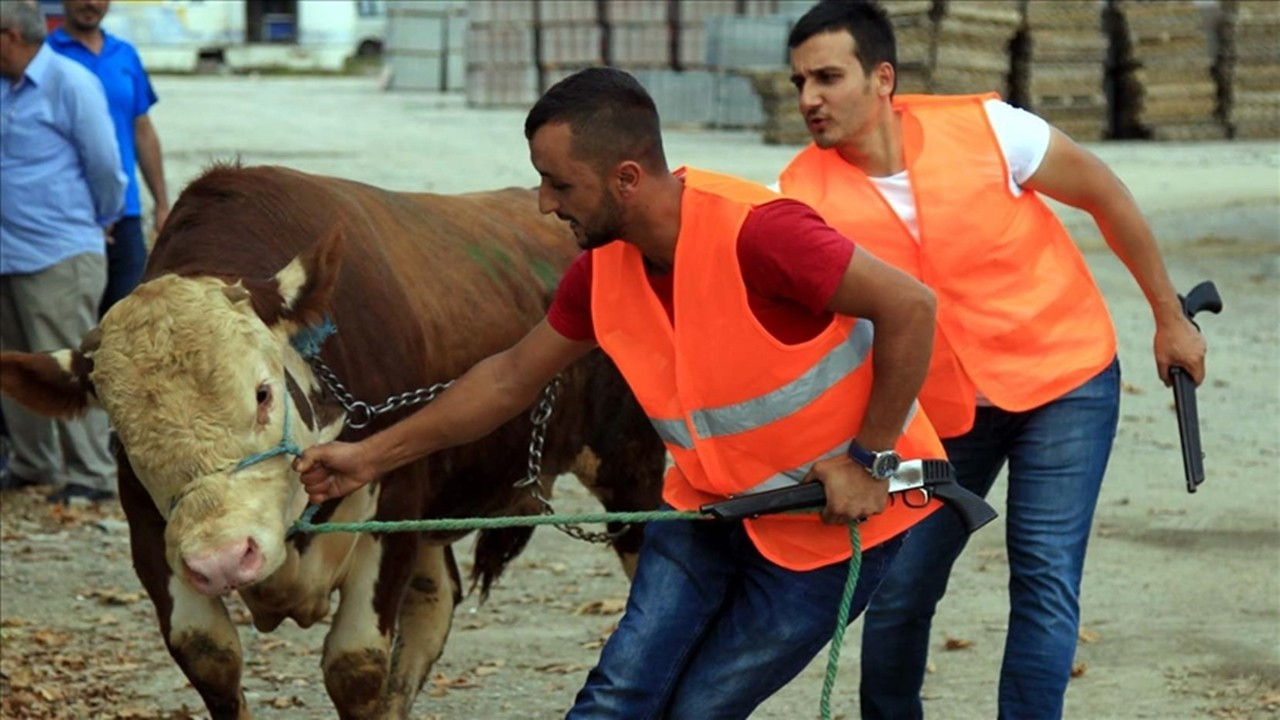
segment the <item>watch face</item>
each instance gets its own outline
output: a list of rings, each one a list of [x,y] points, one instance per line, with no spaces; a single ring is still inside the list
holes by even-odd
[[[901,460],[897,453],[892,451],[887,451],[878,454],[871,469],[871,474],[875,477],[881,479],[889,479],[894,475],[901,465]]]

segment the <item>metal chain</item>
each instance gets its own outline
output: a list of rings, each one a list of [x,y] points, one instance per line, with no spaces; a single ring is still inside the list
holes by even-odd
[[[527,472],[526,477],[513,483],[515,487],[537,487],[542,473],[543,448],[545,443],[547,424],[552,414],[562,379],[558,376],[543,389],[538,402],[530,412],[530,420],[533,426],[529,449]],[[539,497],[545,504],[546,500]],[[539,495],[535,490],[535,496]]]
[[[558,392],[562,383],[561,379],[558,375],[553,381],[544,388],[537,404],[529,414],[533,427],[529,448],[528,467],[526,477],[514,483],[515,487],[528,487],[532,495],[542,506],[544,515],[556,514],[549,498],[544,495],[541,484],[543,451],[546,437],[546,428],[553,411]],[[604,544],[610,543],[628,529],[631,525],[625,525],[616,532],[596,532],[588,531],[577,525],[556,524],[554,527],[572,538],[591,543]]]
[[[449,381],[394,395],[375,405],[356,399],[331,369],[316,355],[307,360],[321,380],[347,412],[346,424],[353,429],[361,429],[368,426],[377,416],[407,407],[428,403],[454,382]],[[527,475],[512,484],[517,488],[528,487],[533,497],[541,503],[545,515],[555,514],[550,500],[542,493],[541,482],[543,453],[547,428],[562,381],[557,375],[543,390],[538,402],[529,414],[533,427],[529,447]],[[575,525],[554,525],[558,529],[573,538],[592,543],[610,543],[631,526],[626,524],[616,532],[589,532]]]
[[[453,381],[433,384],[429,387],[406,392],[391,396],[381,403],[374,405],[358,400],[351,394],[333,371],[316,355],[307,359],[313,369],[347,412],[346,424],[353,429],[362,429],[368,426],[377,416],[407,407],[427,403],[435,399],[438,394],[451,385]]]

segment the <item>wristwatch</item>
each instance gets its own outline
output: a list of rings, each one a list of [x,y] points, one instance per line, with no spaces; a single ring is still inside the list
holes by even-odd
[[[901,458],[894,450],[872,451],[864,448],[856,439],[850,442],[847,452],[848,456],[855,462],[863,466],[874,479],[886,481],[893,477],[901,464]]]

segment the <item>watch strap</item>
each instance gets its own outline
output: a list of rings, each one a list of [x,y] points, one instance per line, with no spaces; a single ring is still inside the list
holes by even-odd
[[[851,441],[847,450],[847,455],[855,462],[859,464],[869,471],[873,468],[877,454],[864,447],[855,439]]]

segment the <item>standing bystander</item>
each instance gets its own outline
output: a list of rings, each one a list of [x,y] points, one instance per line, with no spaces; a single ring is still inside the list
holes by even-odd
[[[814,140],[782,171],[781,191],[815,207],[832,226],[933,289],[938,298],[937,331],[930,370],[919,400],[943,440],[961,485],[984,496],[1008,462],[1007,532],[1010,614],[998,695],[998,718],[1060,718],[1077,642],[1080,589],[1089,534],[1117,424],[1120,385],[1115,332],[1107,306],[1082,256],[1042,195],[1087,211],[1150,303],[1156,331],[1153,342],[1156,370],[1167,383],[1170,366],[1183,366],[1198,384],[1204,376],[1205,343],[1183,314],[1151,231],[1125,185],[1099,159],[1035,115],[1013,108],[992,95],[895,97],[896,42],[888,15],[874,3],[823,0],[796,23],[788,43],[800,110]],[[863,634],[861,706],[863,719],[919,719],[931,620],[967,534],[948,513],[937,513],[915,527],[867,613]]]
[[[71,346],[96,325],[98,305],[106,282],[105,230],[120,217],[127,185],[101,85],[89,71],[44,46],[44,19],[34,2],[0,2],[0,351],[48,351]],[[115,467],[108,449],[107,416],[100,410],[92,410],[79,420],[57,422],[38,417],[5,399],[3,408],[12,439],[13,453],[7,485],[56,484],[49,501],[66,503],[76,496],[99,502],[114,496]]]
[[[110,6],[110,0],[64,0],[65,24],[48,36],[48,45],[57,52],[83,65],[97,76],[104,89],[128,186],[123,217],[111,228],[108,240],[108,280],[98,315],[103,314],[137,285],[144,270],[147,250],[142,226],[140,193],[135,166],[140,167],[153,201],[154,232],[160,233],[169,211],[160,142],[147,112],[158,100],[138,54],[132,45],[102,30],[100,25]]]

